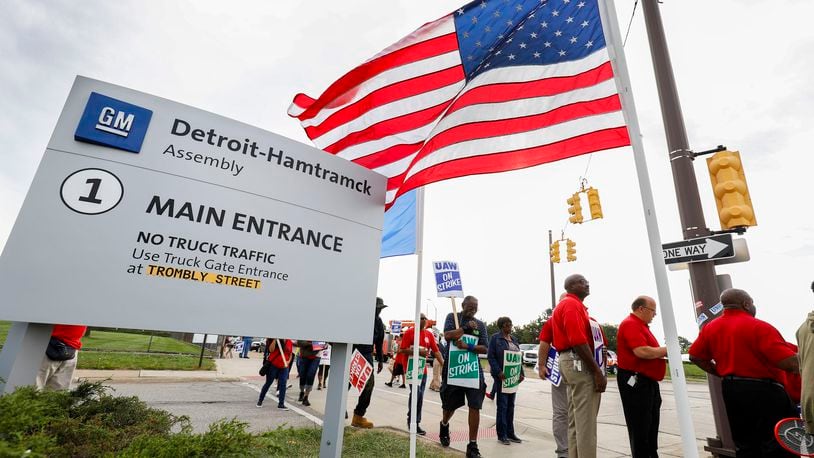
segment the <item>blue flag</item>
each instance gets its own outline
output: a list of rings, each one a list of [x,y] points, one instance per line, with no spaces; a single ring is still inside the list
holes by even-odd
[[[416,252],[416,189],[401,196],[395,202],[385,213],[384,225],[382,235],[381,258],[413,254]]]

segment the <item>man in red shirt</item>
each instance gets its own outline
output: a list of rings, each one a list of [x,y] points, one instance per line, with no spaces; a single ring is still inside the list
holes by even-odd
[[[558,385],[551,384],[552,416],[552,433],[555,439],[556,446],[555,453],[557,458],[568,458],[568,399],[567,386],[563,381]],[[547,365],[547,360],[553,340],[552,320],[548,319],[544,324],[539,335],[538,360],[538,374],[540,378],[545,380],[550,374]],[[566,297],[567,293],[562,293],[559,298],[560,302]]]
[[[632,313],[620,323],[617,334],[617,360],[618,372],[617,381],[626,421],[632,457],[657,457],[659,426],[661,401],[659,382],[665,377],[667,348],[659,345],[648,326],[656,315],[656,302],[652,297],[640,296],[632,304]]]
[[[70,388],[74,371],[76,367],[78,350],[83,346],[81,340],[87,330],[87,326],[79,325],[70,325],[54,324],[48,348],[42,362],[40,370],[36,378],[36,385],[38,389],[66,390]]]
[[[784,452],[774,438],[774,425],[783,418],[797,416],[797,412],[777,375],[775,368],[794,373],[800,373],[797,355],[789,348],[779,332],[771,325],[754,317],[756,310],[752,299],[747,292],[739,289],[728,289],[722,292],[720,299],[724,309],[723,315],[704,326],[689,350],[690,360],[708,373],[722,378],[722,393],[738,456],[794,456]]]
[[[425,329],[427,320],[426,316],[422,313],[420,316],[419,357],[425,359],[430,349],[438,362],[443,367],[444,361],[441,355],[434,336],[430,331]],[[409,366],[409,360],[413,355],[413,346],[415,335],[415,327],[406,330],[402,337],[402,345],[399,351],[399,356],[404,356],[403,362],[405,379],[409,384],[407,367]],[[424,436],[427,432],[420,427],[422,407],[427,377],[427,370],[425,365],[422,378],[419,384],[417,394],[416,433]],[[410,393],[408,400],[407,427],[410,428],[413,389],[413,385],[410,383]]]
[[[595,356],[595,340],[602,341],[602,332],[598,325],[592,326],[588,313],[583,301],[590,293],[589,283],[583,275],[575,274],[566,278],[564,285],[567,295],[555,308],[552,316],[553,344],[560,354],[560,369],[564,380],[568,387],[569,403],[569,455],[584,458],[592,458],[596,457],[597,433],[597,426],[596,422],[602,393],[606,390],[607,379],[604,371]],[[601,354],[599,361],[604,361]]]

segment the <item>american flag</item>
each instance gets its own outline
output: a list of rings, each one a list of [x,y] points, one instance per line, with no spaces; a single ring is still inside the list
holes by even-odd
[[[300,93],[295,97],[288,114],[299,119],[309,138],[320,148],[388,176],[387,207],[401,194],[426,184],[467,175],[509,171],[630,144],[606,47],[597,0],[479,0],[422,27],[337,80],[317,100]]]

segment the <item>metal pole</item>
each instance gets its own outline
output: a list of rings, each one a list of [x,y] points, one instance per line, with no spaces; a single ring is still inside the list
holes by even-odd
[[[643,0],[642,5],[659,96],[683,234],[685,240],[712,234],[705,222],[693,165],[693,158],[689,146],[661,17],[657,0]],[[698,262],[689,264],[689,271],[696,316],[705,312],[707,316],[716,316],[708,310],[718,302],[719,291],[713,262]],[[717,432],[720,440],[708,439],[712,454],[721,454],[734,457],[735,449],[720,389],[720,379],[708,376],[714,418]]]
[[[12,393],[19,386],[34,385],[35,381],[43,360],[53,328],[53,324],[47,324],[20,322],[13,322],[8,332],[3,348],[0,352],[0,394]]]
[[[554,266],[553,259],[552,261],[551,256],[549,256],[550,279],[551,291],[551,306],[552,312],[556,305],[555,298],[555,285]],[[548,232],[549,246],[550,250],[553,242],[552,236],[552,232],[550,229]]]
[[[150,353],[151,349],[151,347],[153,339],[153,332],[151,331],[149,338],[147,350],[147,353]]]
[[[204,353],[206,341],[207,339],[207,334],[204,334],[202,343],[201,344],[201,350],[199,359],[198,368],[202,368],[202,361]]]
[[[416,284],[414,329],[413,352],[412,356],[413,360],[413,371],[410,389],[412,394],[410,403],[410,407],[412,414],[409,426],[410,434],[410,458],[415,458],[416,454],[417,422],[418,372],[418,366],[420,335],[422,330],[420,323],[420,312],[421,292],[423,269],[423,221],[424,199],[424,189],[423,187],[418,190],[416,197],[417,201],[416,223],[417,227],[416,253],[417,255],[417,271]]]
[[[320,458],[339,458],[342,454],[345,422],[344,417],[346,410],[346,406],[349,375],[349,366],[351,358],[350,345],[346,343],[333,343],[331,349],[331,371],[334,375],[329,376],[328,382],[320,450]],[[375,369],[371,376],[375,376]]]

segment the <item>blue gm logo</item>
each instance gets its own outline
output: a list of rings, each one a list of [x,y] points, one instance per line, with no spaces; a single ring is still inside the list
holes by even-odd
[[[75,140],[124,150],[135,153],[139,153],[151,119],[152,111],[135,105],[92,92],[86,106],[75,133]]]

